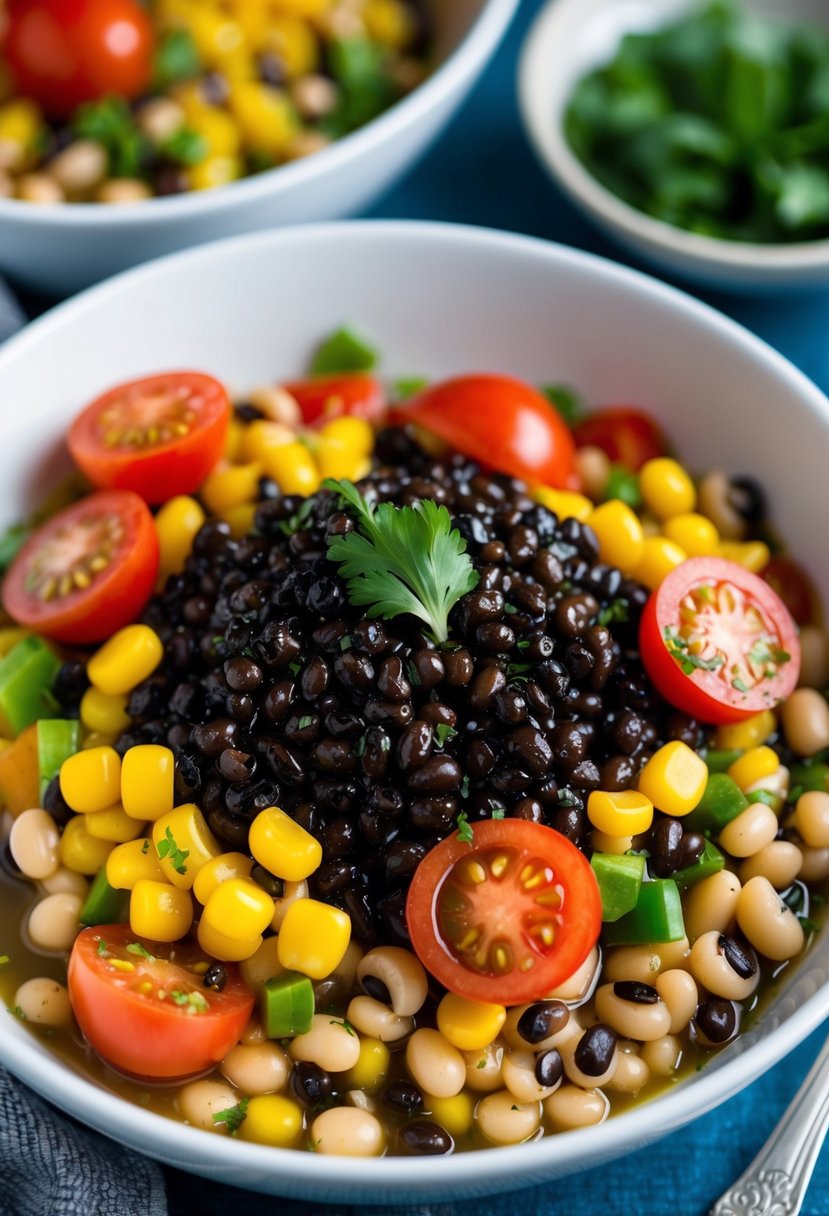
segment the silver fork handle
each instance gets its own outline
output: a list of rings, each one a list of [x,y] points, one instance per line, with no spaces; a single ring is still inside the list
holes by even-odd
[[[753,1161],[732,1187],[711,1208],[709,1216],[798,1216],[825,1137],[829,1128],[829,1038],[803,1083],[770,1137]]]

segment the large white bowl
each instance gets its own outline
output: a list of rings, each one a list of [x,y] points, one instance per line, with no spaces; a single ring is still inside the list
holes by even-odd
[[[519,70],[519,96],[524,123],[541,164],[575,204],[616,241],[645,261],[690,280],[733,290],[810,287],[829,284],[829,239],[791,244],[765,244],[731,241],[696,235],[646,215],[612,193],[593,176],[572,151],[564,133],[564,116],[575,85],[586,73],[611,60],[624,34],[654,30],[699,4],[701,0],[548,0],[526,37]],[[745,7],[761,16],[829,25],[829,6],[825,0],[740,0]]]
[[[35,323],[0,351],[0,451],[5,452],[0,483],[0,526],[15,519],[47,477],[68,421],[80,405],[115,381],[154,370],[191,365],[215,373],[237,391],[302,370],[316,341],[346,321],[375,339],[389,375],[435,375],[486,369],[577,385],[591,402],[635,402],[663,422],[690,465],[753,473],[770,493],[775,520],[795,553],[808,562],[825,597],[829,598],[825,521],[829,514],[829,402],[801,373],[744,329],[677,291],[592,256],[524,238],[456,227],[393,223],[316,226],[237,239],[169,258],[104,284]],[[679,1127],[741,1089],[803,1039],[829,1011],[829,937],[826,932],[756,1025],[708,1066],[661,1098],[594,1128],[548,1138],[532,1144],[436,1159],[337,1160],[219,1138],[166,1120],[80,1079],[12,1018],[6,1018],[0,1040],[0,1062],[63,1109],[112,1138],[184,1169],[249,1188],[336,1203],[449,1199],[514,1189],[554,1178],[637,1148]]]
[[[345,217],[359,211],[391,185],[417,158],[449,120],[493,54],[517,7],[518,0],[427,0],[434,28],[433,57],[436,68],[425,82],[395,106],[363,128],[308,157],[221,188],[123,205],[82,204],[42,206],[0,198],[0,270],[22,285],[54,297],[68,295],[119,271],[170,252],[227,236],[286,225]]]

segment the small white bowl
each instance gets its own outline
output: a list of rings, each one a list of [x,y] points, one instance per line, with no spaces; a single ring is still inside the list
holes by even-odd
[[[0,198],[0,271],[24,286],[54,297],[68,295],[119,271],[164,254],[226,236],[291,224],[341,218],[364,208],[404,173],[447,123],[495,51],[517,7],[518,0],[428,0],[434,30],[432,74],[407,97],[366,126],[309,157],[213,190],[118,205],[86,204],[38,205]]]
[[[525,41],[519,69],[519,97],[524,123],[541,164],[568,196],[616,241],[649,263],[690,280],[732,290],[809,287],[829,284],[829,239],[789,244],[744,243],[696,235],[645,215],[606,189],[585,167],[570,148],[564,133],[564,116],[575,85],[586,73],[611,60],[624,34],[648,31],[666,24],[695,5],[699,0],[549,0],[535,21]],[[824,0],[741,0],[747,8],[762,15],[829,25],[829,7]]]
[[[245,237],[178,255],[120,277],[51,312],[0,350],[0,453],[0,527],[14,520],[44,492],[69,421],[83,404],[117,381],[174,366],[198,367],[223,378],[235,393],[302,371],[320,338],[349,322],[377,345],[388,378],[484,371],[514,373],[535,383],[570,382],[592,403],[634,402],[662,423],[690,468],[750,472],[765,487],[779,532],[809,569],[829,604],[829,553],[824,542],[829,506],[829,402],[799,371],[746,330],[682,293],[607,261],[541,241],[460,227],[385,222],[317,226]],[[81,1077],[13,1018],[3,1015],[0,1062],[57,1106],[117,1141],[181,1168],[250,1189],[338,1204],[453,1200],[533,1185],[621,1156],[674,1131],[737,1092],[785,1055],[826,1017],[829,1004],[829,929],[820,939],[747,1032],[706,1066],[661,1096],[597,1127],[549,1137],[531,1144],[434,1158],[345,1159],[264,1147],[215,1136],[150,1113]]]

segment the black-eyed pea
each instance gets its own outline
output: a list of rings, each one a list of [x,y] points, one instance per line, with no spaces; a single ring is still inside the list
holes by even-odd
[[[164,144],[186,124],[186,114],[180,105],[171,98],[159,96],[151,99],[141,105],[136,114],[137,123],[143,134],[154,143]]]
[[[503,1065],[506,1052],[501,1042],[495,1042],[480,1050],[461,1052],[466,1068],[466,1086],[477,1093],[493,1092],[504,1087]]]
[[[277,934],[280,930],[285,917],[290,907],[301,899],[309,898],[309,888],[306,880],[295,882],[285,881],[282,896],[274,901],[274,915],[270,926]]]
[[[743,1000],[754,992],[759,982],[760,972],[756,958],[750,948],[745,948],[729,935],[712,930],[697,939],[691,951],[690,966],[692,974],[699,984],[715,996],[730,1000]]]
[[[606,953],[603,978],[609,981],[626,980],[636,980],[643,983],[651,984],[662,969],[662,960],[655,946],[624,946],[613,948]]]
[[[619,1037],[616,1030],[605,1024],[599,1023],[588,1028],[578,1039],[573,1038],[560,1049],[564,1072],[570,1082],[584,1088],[600,1088],[613,1078],[618,1062],[617,1042]]]
[[[248,399],[268,421],[279,423],[292,429],[299,430],[303,423],[301,408],[295,397],[284,387],[271,385],[257,387],[248,395]]]
[[[820,849],[829,847],[829,792],[813,790],[803,793],[797,801],[795,809],[795,826],[799,834],[807,846]]]
[[[561,1082],[562,1068],[553,1070],[553,1076],[558,1075],[553,1084],[540,1084],[536,1067],[537,1059],[543,1061],[545,1053],[537,1058],[533,1052],[519,1049],[505,1052],[503,1064],[503,1083],[518,1103],[528,1103],[542,1100],[552,1094]]]
[[[670,1076],[674,1074],[679,1066],[682,1055],[682,1045],[679,1039],[673,1034],[669,1034],[644,1044],[642,1050],[641,1058],[651,1073],[660,1076]]]
[[[647,1084],[650,1078],[650,1071],[646,1063],[638,1054],[634,1044],[619,1042],[617,1065],[614,1075],[607,1084],[606,1088],[615,1092],[631,1094],[636,1094]]]
[[[371,1112],[352,1106],[338,1106],[324,1111],[315,1118],[310,1130],[310,1140],[316,1152],[325,1155],[364,1157],[379,1156],[385,1149],[385,1134],[382,1124]]]
[[[245,1045],[249,1045],[262,1043],[266,1041],[267,1037],[264,1026],[260,1020],[256,1015],[252,1015],[249,1019],[240,1037],[240,1042]]]
[[[829,848],[814,849],[804,845],[801,850],[802,856],[802,864],[798,877],[803,881],[809,883],[821,881],[829,877]]]
[[[750,880],[742,890],[737,907],[737,921],[745,937],[760,954],[775,961],[782,961],[792,958],[802,950],[804,943],[804,932],[798,917],[788,908],[770,882],[765,878],[759,876]]]
[[[758,802],[750,805],[732,820],[721,830],[718,841],[721,848],[736,858],[746,858],[754,855],[774,840],[779,828],[778,820],[773,810],[764,803]]]
[[[193,1082],[182,1087],[176,1096],[176,1106],[184,1121],[192,1126],[224,1135],[228,1130],[227,1123],[221,1120],[216,1121],[215,1116],[237,1105],[239,1100],[238,1094],[227,1084],[220,1081],[206,1079]]]
[[[406,1063],[409,1071],[416,1084],[423,1090],[439,1098],[453,1097],[461,1091],[466,1080],[467,1072],[466,1062],[462,1054],[437,1031],[430,1028],[420,1028],[412,1035],[406,1046]]]
[[[663,972],[656,977],[654,986],[659,996],[667,1007],[671,1018],[669,1033],[673,1035],[678,1034],[688,1026],[695,1012],[699,999],[697,984],[693,978],[687,971],[680,969],[673,969]]]
[[[691,942],[712,930],[725,931],[734,919],[741,883],[737,876],[729,870],[722,870],[699,882],[693,886],[686,899],[684,909],[686,931]]]
[[[723,540],[742,540],[747,530],[747,522],[731,503],[731,489],[730,478],[721,470],[711,470],[701,481],[698,488],[697,510],[713,522]]]
[[[66,893],[77,895],[84,903],[89,893],[91,883],[82,875],[61,865],[51,876],[40,881],[40,888],[44,894]]]
[[[622,980],[600,986],[596,993],[595,1002],[596,1015],[620,1035],[639,1042],[645,1042],[659,1038],[669,1032],[672,1018],[667,1005],[661,1000],[655,986],[636,980]]]
[[[827,636],[823,629],[811,625],[801,626],[799,637],[801,656],[801,662],[798,686],[816,689],[826,687],[829,676],[829,648]]]
[[[752,879],[759,876],[767,879],[777,890],[786,890],[800,873],[803,862],[802,852],[794,843],[784,840],[774,840],[757,853],[743,861],[738,870],[738,875],[743,886]]]
[[[654,947],[659,957],[662,971],[687,966],[690,950],[690,943],[687,936],[672,942],[660,943]]]
[[[346,1018],[360,1033],[383,1042],[396,1042],[408,1036],[414,1028],[414,1018],[400,1016],[388,1005],[367,995],[358,995],[352,999],[347,1009]]]
[[[396,1014],[410,1018],[420,1010],[426,999],[428,988],[427,976],[421,963],[411,951],[396,946],[382,946],[371,950],[362,958],[357,969],[357,978],[366,993],[390,1005]]]
[[[537,1131],[541,1123],[542,1107],[540,1101],[516,1102],[515,1097],[509,1090],[503,1090],[488,1095],[480,1100],[475,1110],[475,1122],[482,1135],[492,1143],[504,1145],[521,1143],[531,1138]]]
[[[829,746],[829,706],[820,692],[813,688],[797,688],[782,704],[779,711],[781,723],[788,744],[795,753],[801,756],[809,756]]]
[[[555,989],[546,994],[547,999],[553,999],[572,1004],[577,1004],[586,1000],[595,984],[599,972],[600,954],[598,947],[594,947],[590,952],[585,961],[570,977]]]
[[[43,897],[31,910],[27,924],[28,937],[36,949],[51,952],[62,952],[70,949],[79,931],[79,918],[84,903],[78,895],[59,892]]]
[[[13,822],[8,837],[8,845],[13,861],[25,877],[34,880],[45,880],[54,875],[59,868],[59,833],[54,818],[47,812],[39,807],[23,811]]]
[[[743,791],[747,797],[761,791],[774,796],[778,803],[773,809],[777,814],[788,796],[790,784],[790,771],[787,766],[780,764],[774,772],[746,786]]]
[[[87,139],[77,139],[52,159],[49,166],[50,172],[68,196],[84,194],[94,189],[105,177],[108,167],[107,153],[102,144],[95,140]]]
[[[568,1130],[600,1124],[606,1119],[609,1112],[609,1102],[601,1091],[593,1089],[583,1089],[571,1084],[561,1086],[551,1097],[544,1100],[543,1107],[546,1118],[555,1130]]]
[[[261,945],[251,957],[241,962],[240,971],[245,982],[257,993],[261,990],[267,980],[282,974],[285,970],[278,958],[278,937],[274,936],[264,940]]]
[[[537,1052],[558,1046],[580,1030],[575,1018],[562,1000],[548,1000],[513,1007],[508,1010],[501,1034],[511,1048],[522,1049],[530,1046]]]
[[[24,982],[17,990],[14,997],[14,1005],[24,1021],[52,1028],[66,1027],[71,1022],[72,1014],[67,988],[51,978],[37,977]]]
[[[290,1063],[286,1054],[278,1044],[268,1041],[259,1044],[245,1045],[239,1044],[230,1051],[220,1065],[221,1072],[230,1083],[247,1095],[251,1096],[280,1092],[288,1079]]]
[[[290,1043],[289,1053],[293,1060],[313,1062],[327,1072],[342,1072],[354,1067],[360,1057],[360,1040],[347,1023],[328,1014],[315,1014],[312,1019],[311,1028],[305,1033],[296,1036]]]

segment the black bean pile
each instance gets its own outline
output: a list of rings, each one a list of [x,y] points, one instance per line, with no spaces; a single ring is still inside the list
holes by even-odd
[[[589,852],[586,800],[591,789],[626,789],[655,748],[676,737],[697,748],[704,742],[700,725],[662,703],[642,670],[635,639],[648,590],[598,561],[598,542],[588,526],[556,516],[532,500],[521,482],[485,472],[461,455],[439,461],[423,452],[403,429],[388,429],[378,436],[375,471],[359,485],[366,498],[406,505],[427,497],[446,505],[466,544],[481,581],[451,612],[451,643],[438,649],[412,617],[372,621],[350,605],[336,566],[326,558],[327,540],[356,526],[326,490],[308,500],[280,496],[272,482],[264,481],[253,534],[234,541],[223,521],[211,520],[200,530],[183,574],[171,578],[143,616],[165,642],[164,663],[128,698],[133,727],[117,742],[120,752],[143,742],[169,744],[176,756],[176,801],[198,803],[218,839],[231,850],[245,850],[250,822],[264,808],[279,804],[323,844],[323,864],[310,880],[312,895],[346,909],[359,938],[407,941],[404,910],[407,883],[426,852],[455,829],[461,811],[471,822],[503,814],[548,824]],[[657,815],[650,843],[654,873],[665,876],[696,859],[705,843],[673,820]],[[257,867],[252,876],[273,894],[281,894],[281,883]],[[58,683],[64,705],[76,699],[76,681]]]

